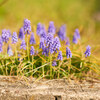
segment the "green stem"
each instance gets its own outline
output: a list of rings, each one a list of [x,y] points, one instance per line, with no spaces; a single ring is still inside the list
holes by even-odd
[[[7,70],[7,59],[6,60],[5,58],[6,70],[6,75],[8,75]],[[6,49],[6,58],[7,58],[7,48]],[[7,47],[7,43],[6,42],[6,47]]]
[[[50,55],[50,80],[52,77],[52,55]]]
[[[28,34],[26,38],[27,38],[27,50],[28,60],[29,62],[29,50],[28,39]]]
[[[34,69],[33,64],[34,58],[32,54],[32,70]],[[33,76],[33,72],[32,71],[32,76]]]
[[[43,76],[44,78],[44,67],[42,67]]]
[[[70,75],[71,63],[71,58],[69,58],[69,62],[68,71],[69,75]]]

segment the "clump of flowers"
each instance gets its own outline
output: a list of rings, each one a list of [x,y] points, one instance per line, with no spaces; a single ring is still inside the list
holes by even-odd
[[[63,60],[62,51],[59,51],[57,58],[57,60],[61,60],[62,61]]]
[[[71,50],[70,50],[68,46],[66,49],[66,54],[67,58],[71,58],[72,56]]]
[[[22,42],[20,46],[20,49],[26,50],[26,45],[25,40],[22,40]]]
[[[48,33],[55,34],[55,29],[54,22],[52,21],[49,22]]]
[[[10,31],[5,29],[3,30],[2,31],[2,41],[7,43],[11,35],[10,36]]]
[[[78,43],[81,39],[80,38],[80,34],[79,29],[75,29],[75,31],[73,37],[72,42],[69,41],[70,38],[66,36],[66,26],[64,25],[61,26],[57,33],[56,34],[56,29],[54,25],[54,22],[51,21],[49,24],[48,29],[46,29],[44,24],[39,23],[37,24],[36,35],[35,34],[35,30],[34,33],[31,29],[31,24],[30,20],[26,19],[25,18],[23,25],[20,29],[18,34],[15,32],[11,33],[10,30],[5,30],[7,29],[2,30],[2,33],[0,37],[0,57],[3,58],[1,61],[0,65],[2,66],[3,63],[2,71],[0,68],[0,70],[2,74],[4,69],[5,70],[12,74],[13,72],[15,76],[16,75],[18,74],[23,75],[21,74],[28,76],[32,75],[35,77],[39,77],[39,75],[43,76],[44,77],[46,76],[52,78],[52,77],[55,78],[60,77],[60,78],[64,77],[67,78],[71,75],[80,76],[82,72],[83,68],[84,69],[84,73],[88,73],[87,72],[92,64],[92,62],[90,62],[90,58],[89,57],[89,61],[87,57],[91,55],[91,48],[89,45],[86,47],[86,51],[84,53],[84,57],[81,53],[83,52],[84,48],[83,46],[80,47],[75,50],[73,45]],[[8,57],[4,58],[4,54],[7,54],[7,56]],[[84,58],[85,56],[87,60],[85,62]],[[81,49],[83,51],[80,53]],[[81,67],[82,65],[82,70],[80,69]],[[76,47],[79,46],[81,45],[77,45]],[[90,66],[89,67],[89,68],[86,67]],[[73,42],[74,44],[71,43]],[[73,57],[72,55],[73,53]],[[17,65],[17,69],[16,67]],[[50,73],[50,77],[49,75]]]
[[[91,55],[91,47],[88,45],[86,48],[86,50],[84,54],[85,54],[85,57],[87,57]]]
[[[34,33],[32,31],[30,38],[30,44],[35,44],[36,42],[35,43]]]
[[[22,40],[25,38],[24,31],[23,27],[21,28],[20,28],[19,32],[19,36],[18,37]]]
[[[59,30],[58,33],[59,38],[62,40],[62,41],[66,39],[66,26],[64,25],[62,25]]]
[[[40,23],[39,23],[37,25],[37,30],[36,31],[37,35],[39,35],[40,36],[42,28],[42,24]]]
[[[33,46],[31,46],[30,55],[34,55],[35,54],[35,50]]]
[[[30,34],[31,30],[31,24],[30,20],[26,19],[24,21],[24,25],[23,26],[25,34],[28,33],[26,34]]]
[[[14,44],[18,42],[18,40],[17,33],[15,32],[13,32],[12,39],[12,43]]]

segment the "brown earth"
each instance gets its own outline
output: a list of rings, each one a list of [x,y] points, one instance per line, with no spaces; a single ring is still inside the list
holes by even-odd
[[[31,78],[22,78],[14,77],[0,76],[0,100],[100,100],[100,81],[98,80],[94,80],[94,79],[86,81],[81,82],[77,81],[69,80],[71,81],[69,81],[65,79],[60,79],[46,80],[44,79],[37,81],[35,79]]]

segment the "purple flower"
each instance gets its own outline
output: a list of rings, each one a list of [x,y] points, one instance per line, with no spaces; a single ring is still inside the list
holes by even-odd
[[[18,40],[17,33],[15,32],[13,32],[12,38],[12,42],[14,45],[17,41],[18,43]]]
[[[70,47],[66,47],[66,54],[67,58],[71,58],[72,56],[72,54],[69,48]]]
[[[75,33],[74,33],[78,40],[79,38],[80,40],[80,34],[79,29],[75,29]]]
[[[46,39],[47,34],[46,33],[45,26],[43,25],[41,30],[40,35],[42,38]]]
[[[40,43],[39,48],[42,48],[43,49],[45,45],[44,42],[44,38],[40,38]]]
[[[43,24],[39,23],[37,25],[37,30],[36,31],[37,35],[40,35],[41,33],[42,25]]]
[[[76,35],[74,34],[72,42],[76,44],[78,43],[78,41]]]
[[[2,41],[7,43],[9,39],[10,35],[10,32],[8,30],[4,29],[2,31]]]
[[[1,36],[0,37],[0,54],[2,52],[2,48],[3,44]]]
[[[11,45],[8,45],[7,52],[7,53],[9,56],[13,56],[13,52],[10,46]]]
[[[25,40],[22,40],[22,42],[20,46],[20,49],[22,49],[26,50],[26,45]]]
[[[42,53],[43,55],[48,56],[49,52],[49,49],[48,48],[44,46],[42,50],[43,50]]]
[[[46,46],[50,48],[51,48],[51,47],[53,43],[53,35],[50,33],[48,33],[46,40]]]
[[[59,51],[57,58],[57,60],[62,60],[63,59],[62,52],[63,51]]]
[[[34,47],[32,46],[31,45],[30,55],[34,55],[35,53]]]
[[[66,38],[66,45],[70,46],[69,38]]]
[[[57,62],[55,61],[53,61],[52,64],[52,66],[57,66]]]
[[[86,57],[91,55],[91,47],[88,45],[86,48],[86,50],[84,54],[85,54],[85,58]]]
[[[24,33],[24,29],[22,28],[20,28],[19,35],[18,37],[22,40],[25,38]]]
[[[36,43],[34,37],[34,33],[32,31],[30,38],[30,44],[35,44]]]
[[[52,21],[49,22],[48,33],[56,34],[55,33],[55,29],[54,22]]]
[[[28,33],[26,34],[30,34],[31,30],[31,24],[30,20],[26,19],[24,21],[24,25],[23,26],[25,34]]]
[[[59,38],[62,40],[62,41],[66,39],[66,26],[64,25],[62,25],[59,30],[58,33]]]
[[[60,46],[61,48],[60,42],[58,37],[55,37],[53,41],[52,45],[50,49],[50,52],[51,54],[58,51],[56,50],[59,50]]]

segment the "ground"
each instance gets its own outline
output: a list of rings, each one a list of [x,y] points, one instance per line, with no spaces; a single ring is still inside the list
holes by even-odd
[[[0,100],[100,100],[100,81],[95,79],[89,79],[81,82],[73,80],[60,79],[47,80],[43,79],[41,80],[37,80],[33,78],[26,78],[18,77],[8,76],[10,77],[4,76],[0,76]]]

